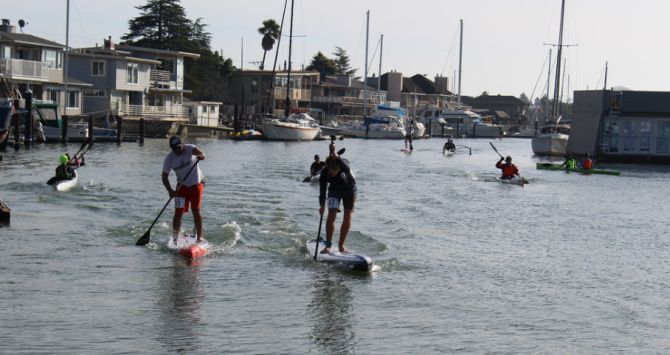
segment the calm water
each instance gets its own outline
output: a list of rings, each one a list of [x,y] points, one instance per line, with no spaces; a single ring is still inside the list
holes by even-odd
[[[12,225],[0,228],[0,353],[264,353],[283,354],[316,353],[402,354],[419,353],[670,353],[670,304],[669,221],[670,170],[662,167],[618,166],[623,176],[584,175],[535,170],[529,139],[494,141],[501,154],[510,155],[530,182],[525,188],[495,182],[497,156],[486,140],[459,140],[473,149],[447,158],[441,154],[442,139],[416,141],[413,154],[401,153],[402,141],[337,141],[344,148],[358,179],[359,195],[348,247],[369,254],[379,267],[371,276],[353,275],[312,263],[305,255],[304,242],[316,236],[318,225],[318,186],[302,182],[315,153],[326,156],[328,143],[197,141],[208,157],[200,164],[207,178],[204,206],[206,236],[215,246],[214,252],[194,265],[168,252],[164,244],[170,233],[170,207],[152,230],[153,243],[146,247],[133,246],[169,198],[159,180],[163,158],[168,151],[166,140],[149,140],[143,148],[127,142],[122,146],[98,144],[87,154],[87,165],[80,170],[80,189],[67,193],[57,193],[44,183],[52,174],[61,147],[45,145],[28,151],[6,152],[0,166],[0,198],[12,208]],[[192,216],[186,216],[185,226],[192,229]]]

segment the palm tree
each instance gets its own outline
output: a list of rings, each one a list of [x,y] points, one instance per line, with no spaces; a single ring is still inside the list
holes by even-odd
[[[274,19],[268,19],[263,22],[263,27],[258,28],[258,32],[263,35],[262,42],[262,46],[264,53],[262,61],[260,66],[260,70],[264,70],[264,63],[267,51],[272,50],[275,43],[276,39],[278,39],[280,34],[280,26]]]

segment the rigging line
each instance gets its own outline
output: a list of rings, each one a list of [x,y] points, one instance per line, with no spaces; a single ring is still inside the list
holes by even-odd
[[[381,41],[381,36],[377,43],[377,46],[376,46],[372,56],[368,63],[369,67],[371,67],[377,53],[377,51],[380,47]]]
[[[268,91],[267,102],[267,107],[268,113],[272,113],[273,105],[271,105],[271,98],[273,90],[275,83],[275,79],[276,69],[279,52],[283,29],[284,29],[284,21],[287,7],[288,3],[288,0],[285,0],[284,8],[280,25],[280,30],[277,42],[277,44],[270,83],[270,90]]]
[[[541,70],[530,97],[529,102],[526,107],[524,111],[527,111],[529,106],[532,104],[535,91],[539,83],[540,79],[544,73],[544,69],[550,59],[549,54],[548,54],[544,62],[543,63]]]
[[[451,56],[452,52],[453,49],[456,42],[456,39],[459,33],[460,27],[460,23],[457,27],[456,31],[454,32],[454,36],[451,41],[451,47],[450,47],[442,67],[441,75],[444,75],[444,72],[447,64]]]
[[[600,75],[597,82],[596,86],[593,88],[598,89],[600,86],[601,78],[602,80],[604,73],[605,69],[604,66],[600,73]]]

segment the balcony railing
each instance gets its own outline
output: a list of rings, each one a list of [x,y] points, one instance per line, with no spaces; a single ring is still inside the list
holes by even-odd
[[[155,70],[153,68],[150,72],[150,80],[152,83],[157,82],[170,82],[171,80],[171,75],[170,71],[159,70]]]
[[[120,116],[133,117],[155,118],[159,119],[163,118],[184,119],[189,119],[189,113],[188,108],[181,106],[175,106],[168,108],[161,106],[130,105],[122,103],[117,103],[112,105],[112,111]]]
[[[291,89],[289,98],[292,100],[311,101],[311,90]],[[274,95],[275,99],[281,99],[286,98],[286,88],[282,88],[276,87],[274,90]]]
[[[48,63],[44,62],[15,59],[0,59],[0,74],[2,74],[11,77],[18,77],[33,78],[47,80],[48,78]]]

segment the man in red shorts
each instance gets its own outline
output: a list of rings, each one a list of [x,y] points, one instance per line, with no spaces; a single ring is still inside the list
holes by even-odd
[[[197,161],[206,159],[204,153],[194,145],[188,144],[184,144],[182,138],[178,136],[172,136],[169,141],[170,146],[172,150],[166,157],[163,164],[162,181],[170,196],[174,198],[175,202],[175,211],[173,219],[173,238],[176,240],[181,230],[181,224],[183,213],[189,211],[189,206],[192,210],[198,243],[203,238],[201,208],[201,204],[204,188],[204,177],[199,167],[193,168]],[[171,170],[174,170],[177,178],[177,185],[174,191],[172,188],[168,178]]]

